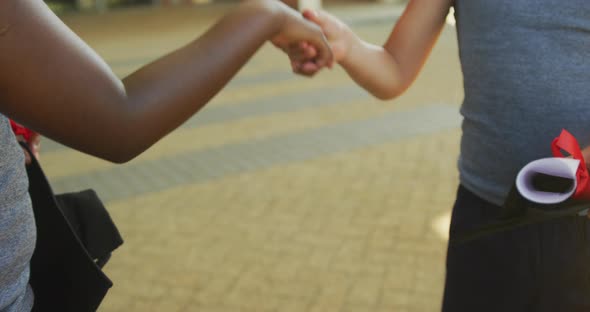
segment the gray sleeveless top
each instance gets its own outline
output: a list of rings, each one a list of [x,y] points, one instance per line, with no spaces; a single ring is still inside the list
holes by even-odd
[[[550,142],[565,128],[575,136],[583,147],[590,144],[590,0],[456,0],[455,9],[460,56],[464,80],[465,97],[461,110],[463,116],[461,150],[458,163],[461,183],[477,195],[496,204],[502,203],[520,168],[532,160],[551,156]]]
[[[24,165],[24,157],[23,152],[17,143],[10,127],[9,121],[0,114],[0,312],[17,312],[30,311],[33,301],[33,293],[28,285],[29,273],[29,263],[35,244],[35,224],[28,189],[28,182]]]

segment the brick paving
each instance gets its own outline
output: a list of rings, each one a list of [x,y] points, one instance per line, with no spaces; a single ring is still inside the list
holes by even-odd
[[[291,75],[286,58],[269,45],[261,50],[236,77],[203,111],[131,163],[115,166],[46,140],[41,161],[56,191],[68,191],[91,186],[101,195],[126,240],[105,269],[115,283],[99,311],[172,311],[317,312],[438,311],[442,295],[446,241],[445,230],[457,183],[456,161],[460,134],[459,106],[462,92],[454,29],[448,25],[416,84],[398,99],[385,102],[374,99],[352,83],[341,69],[323,72],[311,79]],[[218,4],[195,7],[122,10],[100,15],[65,15],[63,20],[94,47],[121,76],[202,32],[231,4]],[[376,43],[384,41],[401,9],[396,4],[328,5],[327,9],[349,22],[361,37]]]

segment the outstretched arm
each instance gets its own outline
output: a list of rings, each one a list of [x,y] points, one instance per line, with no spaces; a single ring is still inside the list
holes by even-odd
[[[177,127],[205,105],[236,73],[268,39],[280,47],[302,40],[309,41],[320,50],[317,63],[324,65],[331,63],[331,52],[319,27],[303,19],[299,13],[274,0],[247,0],[221,19],[198,39],[142,68],[122,80],[118,79],[102,59],[52,13],[41,0],[2,0],[0,4],[0,103],[0,112],[52,139],[84,152],[115,162],[125,162],[137,155]]]
[[[453,0],[410,0],[404,12],[396,24],[388,39],[383,46],[367,43],[356,36],[349,27],[335,17],[325,12],[304,11],[304,16],[321,27],[329,41],[334,52],[335,59],[347,72],[354,81],[375,96],[381,99],[389,99],[399,95],[408,88],[415,79],[428,56],[442,29]],[[319,67],[314,64],[305,61],[305,56],[315,54],[301,51],[299,56],[295,57],[294,70],[305,74],[314,73]]]

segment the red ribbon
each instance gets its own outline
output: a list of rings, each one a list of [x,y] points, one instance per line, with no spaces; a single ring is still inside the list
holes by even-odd
[[[589,177],[588,169],[587,169],[585,161],[578,143],[575,137],[570,133],[564,129],[563,129],[560,135],[554,139],[551,146],[553,155],[556,157],[565,157],[562,152],[562,150],[570,154],[574,159],[579,160],[579,165],[576,172],[577,186],[576,190],[573,196],[575,198],[585,197],[586,198],[590,198]]]
[[[18,136],[18,135],[22,136],[25,141],[28,142],[33,134],[34,132],[31,130],[17,123],[12,120],[10,120],[11,126],[14,133]]]

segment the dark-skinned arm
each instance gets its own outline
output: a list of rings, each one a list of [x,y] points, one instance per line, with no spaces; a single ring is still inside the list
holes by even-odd
[[[222,18],[203,35],[187,45],[143,67],[122,80],[117,77],[101,58],[53,14],[41,0],[2,0],[0,6],[0,109],[1,113],[61,143],[86,153],[117,163],[126,162],[139,154],[188,119],[218,93],[260,47],[270,39],[280,48],[302,40],[309,41],[320,50],[317,62],[324,65],[331,63],[331,52],[319,28],[301,17],[297,12],[274,0],[246,0]]]

